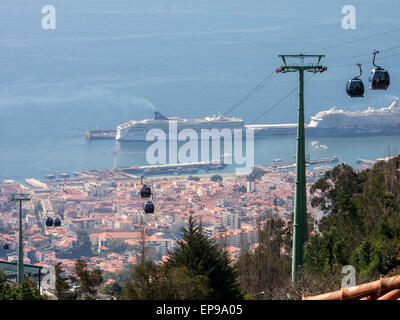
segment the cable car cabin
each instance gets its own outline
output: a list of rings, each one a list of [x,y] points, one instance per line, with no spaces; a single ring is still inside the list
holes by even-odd
[[[145,203],[144,208],[145,213],[150,214],[154,213],[154,204],[151,202],[149,201]]]
[[[49,227],[53,226],[53,219],[49,217],[47,218],[45,223],[47,227]]]
[[[141,187],[140,194],[141,198],[149,198],[151,195],[151,190],[149,186],[148,185],[144,185]]]
[[[358,97],[363,97],[364,95],[364,85],[361,79],[351,79],[350,81],[349,79],[346,85],[346,91],[349,97],[353,98]]]
[[[369,89],[372,90],[387,90],[390,84],[390,78],[389,74],[387,70],[383,68],[378,67],[371,70],[369,78],[370,85]]]
[[[60,218],[57,217],[54,221],[54,226],[57,227],[61,226],[61,222]]]

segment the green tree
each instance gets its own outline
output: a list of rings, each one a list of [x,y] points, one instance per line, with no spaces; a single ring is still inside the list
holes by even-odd
[[[195,226],[191,215],[189,219],[188,227],[183,230],[183,239],[178,242],[178,248],[172,252],[169,252],[167,261],[165,264],[166,267],[185,267],[195,275],[208,277],[211,291],[207,298],[210,299],[239,299],[243,298],[236,280],[236,275],[235,271],[230,265],[230,258],[226,252],[220,250],[215,241],[210,239],[203,231],[201,226]]]
[[[75,273],[77,277],[78,283],[79,288],[77,294],[79,298],[86,300],[95,300],[97,297],[97,292],[100,285],[103,281],[102,274],[100,270],[89,270],[87,267],[87,262],[80,259],[75,262]]]
[[[114,283],[107,284],[103,289],[103,293],[104,293],[111,296],[115,297],[119,297],[120,296],[122,292],[122,287],[116,282],[112,282]]]
[[[132,278],[133,274],[134,265],[132,264],[128,264],[128,265],[124,267],[124,269],[114,272],[104,271],[103,273],[103,277],[104,281],[107,281],[108,279],[112,279],[120,285],[124,283],[125,283]]]
[[[306,269],[315,273],[334,269],[341,265],[352,264],[357,270],[359,275],[365,279],[374,279],[380,274],[385,274],[400,264],[400,169],[400,157],[395,157],[389,160],[377,162],[372,169],[355,172],[350,166],[342,164],[327,172],[309,189],[313,195],[311,205],[330,213],[319,222],[320,235],[311,236],[305,246],[304,257]]]
[[[194,300],[205,299],[208,295],[210,290],[207,277],[203,276],[195,275],[185,267],[173,267],[159,266],[151,262],[146,262],[135,267],[133,279],[127,282],[123,287],[122,295],[120,297],[121,300]]]
[[[37,287],[32,278],[28,277],[29,278],[24,278],[21,284],[11,284],[7,283],[5,274],[3,270],[0,270],[0,301],[3,300],[44,300],[48,297],[41,295]]]
[[[120,254],[123,253],[128,250],[134,248],[125,242],[125,241],[117,239],[111,239],[107,244],[107,246],[111,252],[120,253]]]
[[[56,297],[60,300],[67,300],[71,299],[70,289],[71,289],[66,279],[63,278],[62,275],[64,272],[61,261],[55,265],[55,270],[56,280],[55,284],[56,290]]]
[[[0,300],[15,300],[15,293],[14,289],[6,280],[6,276],[3,270],[0,270]]]
[[[39,291],[37,287],[32,278],[28,277],[23,279],[21,283],[16,287],[15,288],[15,300],[43,300],[47,298],[45,296],[41,296]]]

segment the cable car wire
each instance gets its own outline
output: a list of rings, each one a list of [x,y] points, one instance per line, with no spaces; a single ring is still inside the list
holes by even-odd
[[[349,59],[353,59],[361,57],[369,56],[372,54],[370,53],[366,53],[368,54],[363,54],[354,56],[350,56],[346,57],[338,58],[330,60],[330,62],[337,61],[345,60]],[[396,48],[400,48],[400,44],[393,47],[382,50],[380,50],[380,53],[382,53],[396,49]]]
[[[242,98],[222,115],[226,115],[230,113],[238,107],[245,102],[253,95],[267,84],[271,80],[273,75],[276,71],[273,71],[255,87],[251,90]],[[318,49],[316,50],[324,50],[347,45],[381,36],[393,32],[400,31],[400,28],[395,28],[383,32],[371,35],[357,39],[331,45]],[[251,123],[252,124],[258,120],[283,101],[299,87],[297,87],[291,91],[285,96],[275,104],[271,106],[272,107],[262,114]],[[349,59],[353,59],[361,57],[369,56],[370,53],[366,54],[362,54],[357,56],[346,57],[334,59],[329,61],[339,61]],[[400,48],[400,44],[380,51],[381,53],[393,50],[397,48]],[[330,67],[351,67],[354,65],[335,65]],[[400,53],[380,58],[380,60],[383,59],[399,55]],[[313,76],[305,81],[305,83],[310,80]],[[361,63],[367,63],[370,61],[364,61]]]
[[[349,41],[347,41],[333,45],[327,46],[316,50],[314,51],[319,51],[333,48],[337,47],[352,44],[361,41],[384,35],[392,32],[399,31],[400,31],[400,28],[396,28],[387,31],[375,34],[361,38]]]
[[[223,113],[224,116],[230,113],[238,107],[245,102],[252,96],[267,84],[268,82],[272,80],[273,75],[275,75],[276,71],[274,70],[269,74],[259,83],[251,90],[236,103],[230,107],[227,111]],[[216,123],[220,122],[220,120],[218,120],[208,129],[211,130],[215,127]]]
[[[273,71],[255,87],[251,90],[242,98],[222,115],[226,115],[230,113],[238,107],[245,102],[252,96],[262,88],[271,80],[273,75],[275,72]],[[324,50],[347,45],[377,37],[393,32],[400,31],[400,28],[394,28],[394,29],[353,40],[340,43],[324,47],[316,50]],[[340,61],[348,59],[353,59],[361,57],[369,56],[370,53],[366,54],[362,54],[357,56],[346,57],[334,59],[329,61]],[[275,104],[271,106],[271,110],[277,105],[283,101],[293,92],[298,89],[296,88],[290,92]],[[381,53],[393,50],[397,48],[400,48],[400,44],[380,51]],[[331,66],[327,65],[330,67],[351,67],[354,65],[337,65]],[[251,124],[252,124],[258,120],[267,113],[269,112],[268,110],[254,120]],[[380,58],[380,60],[383,59],[399,55],[400,53]],[[364,61],[361,63],[367,63],[370,61]],[[305,81],[306,82],[312,78],[312,76]],[[215,126],[213,126],[209,129],[211,129]]]
[[[328,65],[329,68],[333,68],[346,67],[352,67],[355,65]],[[400,53],[397,53],[379,58],[379,60],[383,60],[384,59],[393,57],[398,56],[400,55]],[[370,60],[363,60],[365,61],[361,61],[361,63],[365,64],[370,62]],[[388,51],[386,50],[382,51],[379,52],[381,52]],[[372,54],[367,54],[370,55]]]
[[[242,98],[236,103],[228,110],[224,113],[222,114],[226,115],[231,112],[239,106],[246,101],[253,95],[267,84],[272,78],[272,77],[275,73],[275,71],[273,71],[265,78],[255,87],[250,91]]]
[[[267,114],[286,99],[292,94],[296,91],[298,90],[299,86],[296,86],[295,88],[290,91],[284,96],[279,100],[262,113],[254,120],[249,124],[253,124],[261,118]],[[304,81],[304,84],[308,82],[310,80],[316,75],[314,74]]]
[[[273,75],[276,71],[273,71],[255,87],[251,90],[242,98],[222,115],[226,115],[230,113],[238,107],[245,102],[252,96],[262,88],[271,80]],[[318,49],[316,50],[324,50],[347,45],[370,39],[384,35],[393,32],[400,31],[400,28],[395,28],[390,30],[360,38],[331,45]],[[289,92],[254,120],[249,124],[253,124],[272,110],[281,103],[294,92],[298,89],[298,86]],[[353,59],[361,57],[365,57],[370,55],[370,53],[355,56],[351,56],[329,60],[332,61],[340,61],[349,59]],[[400,48],[400,44],[380,51],[381,53],[393,50],[397,48]],[[354,65],[337,65],[329,66],[328,67],[351,67]],[[400,53],[380,58],[380,60],[400,55]],[[313,75],[304,82],[304,83],[308,82],[314,75]],[[367,63],[370,61],[364,61],[361,63]]]

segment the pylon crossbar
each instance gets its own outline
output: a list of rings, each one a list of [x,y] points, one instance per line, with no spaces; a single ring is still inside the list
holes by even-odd
[[[22,194],[12,194],[11,202],[12,201],[29,201],[30,199],[30,195],[28,194],[24,194],[20,193]]]

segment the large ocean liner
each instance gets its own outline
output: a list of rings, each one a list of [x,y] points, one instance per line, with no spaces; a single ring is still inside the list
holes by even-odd
[[[322,111],[311,117],[311,121],[305,125],[305,130],[306,136],[313,137],[342,137],[390,135],[400,134],[400,104],[399,100],[395,100],[390,106],[377,109],[370,107],[363,111],[345,111],[341,109],[332,108],[328,110]],[[254,129],[254,133],[255,137],[261,136],[284,135],[292,135],[296,134],[297,128],[297,123],[289,124],[271,124],[247,125],[246,127]]]
[[[329,110],[319,112],[315,116],[311,117],[311,121],[306,127],[306,134],[310,136],[349,136],[372,135],[387,135],[400,134],[400,103],[397,98],[390,106],[377,109],[370,107],[363,111],[356,111],[352,112],[348,111],[340,110],[333,108]]]
[[[202,129],[218,129],[216,130],[229,129],[233,134],[233,129],[243,129],[245,128],[243,120],[238,118],[230,118],[222,115],[203,118],[205,119],[185,119],[174,117],[167,118],[159,112],[156,111],[154,119],[148,119],[137,121],[133,120],[117,126],[116,140],[128,140],[145,141],[148,132],[152,129],[158,129],[165,133],[165,138],[169,140],[169,131],[171,126],[176,124],[178,134],[182,129],[190,129],[195,130],[199,137]]]
[[[203,119],[183,119],[174,117],[168,118],[156,111],[154,118],[137,121],[133,120],[118,126],[116,130],[87,130],[86,134],[88,139],[95,138],[115,138],[118,140],[128,140],[145,141],[148,131],[152,129],[161,129],[165,134],[165,138],[169,139],[169,131],[171,123],[176,123],[178,133],[183,129],[190,129],[195,130],[199,137],[202,129],[230,129],[232,133],[234,129],[254,129],[254,137],[285,135],[292,135],[296,134],[297,128],[297,123],[281,124],[265,124],[245,125],[244,121],[239,118],[220,116],[207,117]],[[322,111],[311,117],[311,121],[305,125],[305,131],[307,136],[314,137],[345,137],[383,135],[391,135],[400,134],[400,102],[397,98],[390,106],[377,109],[370,107],[363,111],[345,111],[341,109],[332,108],[328,110]]]

